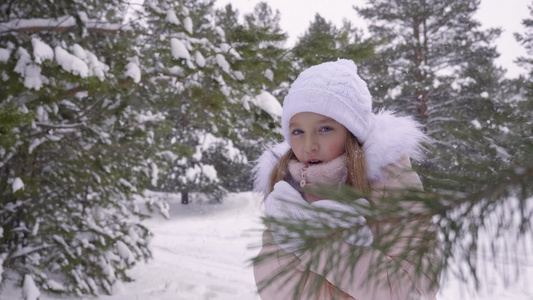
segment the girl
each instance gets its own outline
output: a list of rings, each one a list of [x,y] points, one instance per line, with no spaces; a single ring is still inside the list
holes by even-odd
[[[376,299],[435,299],[437,290],[434,277],[416,275],[417,264],[399,258],[403,249],[397,244],[383,252],[371,247],[374,237],[391,232],[394,225],[381,222],[367,226],[366,220],[354,206],[323,198],[310,192],[319,185],[339,187],[344,183],[372,196],[368,199],[375,204],[379,204],[379,199],[396,195],[403,189],[422,189],[422,184],[417,174],[411,169],[410,158],[422,159],[421,143],[429,140],[421,131],[419,124],[410,118],[396,116],[389,112],[372,113],[371,96],[366,84],[358,75],[356,65],[347,59],[317,65],[302,72],[292,85],[283,103],[282,130],[285,141],[264,152],[254,169],[254,189],[265,196],[265,216],[299,222],[311,222],[325,219],[329,225],[347,228],[360,227],[355,233],[333,248],[337,259],[335,263],[328,263],[331,254],[325,249],[318,260],[308,252],[301,251],[304,241],[296,234],[279,225],[271,224],[263,234],[263,246],[258,257],[269,257],[264,260],[257,260],[254,266],[254,274],[262,299],[355,299],[359,300]],[[427,241],[427,230],[431,225],[426,221],[413,220],[409,225],[403,227],[401,237],[407,237],[407,243],[413,244],[416,239]],[[371,269],[370,265],[378,260],[400,262],[400,270],[378,272],[368,281],[366,276]],[[355,268],[348,271],[341,267],[347,265],[354,247],[363,247]],[[351,219],[343,218],[333,219],[312,208],[320,208],[351,215]],[[404,208],[411,212],[420,212],[422,208],[402,203]],[[364,199],[358,199],[359,206],[363,208],[369,203]],[[427,257],[422,264],[439,264]],[[437,249],[436,238],[428,246]]]

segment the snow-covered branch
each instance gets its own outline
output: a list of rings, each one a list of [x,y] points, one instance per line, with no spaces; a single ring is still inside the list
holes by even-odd
[[[33,18],[35,19],[17,19],[6,22],[0,23],[0,35],[1,35],[14,31],[21,33],[28,32],[52,31],[63,32],[73,30],[78,25],[75,18],[72,16],[65,16],[55,19]],[[133,31],[132,27],[128,25],[105,22],[97,20],[92,20],[88,19],[84,21],[85,27],[88,31],[95,32],[104,32],[115,33],[121,31]]]
[[[58,124],[44,123],[36,122],[35,125],[40,127],[52,129],[74,128],[86,127],[85,126],[87,125],[84,123],[66,124]]]

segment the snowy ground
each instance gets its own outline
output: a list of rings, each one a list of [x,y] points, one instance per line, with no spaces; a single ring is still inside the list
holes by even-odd
[[[220,204],[203,204],[194,202],[187,206],[180,204],[177,198],[170,198],[170,220],[156,215],[145,223],[155,234],[151,244],[154,258],[148,263],[141,263],[129,272],[136,281],[119,286],[113,296],[100,296],[95,300],[143,300],[147,299],[162,300],[207,300],[231,300],[236,299],[251,300],[258,299],[252,271],[248,260],[258,253],[259,248],[249,247],[260,242],[260,230],[262,226],[259,220],[261,213],[260,199],[252,193],[232,194]],[[523,266],[526,275],[519,281],[514,281],[505,289],[499,274],[489,272],[488,285],[491,289],[474,296],[467,292],[457,280],[451,280],[443,287],[439,295],[438,300],[477,299],[507,299],[520,300],[533,299],[533,289],[529,283],[533,277],[532,259],[528,258]],[[0,293],[1,300],[22,300],[20,290],[10,285]],[[42,295],[40,300],[52,300],[65,298]],[[85,299],[95,299],[89,296]]]
[[[171,300],[180,299],[209,299],[213,300],[232,299],[258,299],[252,271],[248,260],[257,254],[259,248],[251,249],[250,245],[257,244],[260,239],[260,201],[250,193],[231,194],[222,204],[193,204],[186,206],[176,201],[170,205],[170,220],[158,217],[146,222],[155,234],[151,244],[154,258],[151,262],[138,266],[132,273],[137,278],[136,282],[126,284],[120,293],[111,297],[102,297],[98,299],[113,299],[122,300],[145,299]]]

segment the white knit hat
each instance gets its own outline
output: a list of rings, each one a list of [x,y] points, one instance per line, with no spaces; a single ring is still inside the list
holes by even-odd
[[[290,144],[290,137],[289,124],[292,117],[296,114],[303,112],[311,112],[320,114],[333,119],[343,125],[362,143],[366,141],[372,128],[372,99],[366,83],[357,75],[357,68],[352,60],[340,59],[334,62],[328,62],[308,68],[299,75],[292,85],[283,103],[282,130],[286,142]]]

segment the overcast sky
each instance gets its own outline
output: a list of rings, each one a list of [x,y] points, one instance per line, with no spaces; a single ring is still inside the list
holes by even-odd
[[[496,62],[507,69],[509,77],[515,77],[525,71],[513,63],[516,57],[525,55],[525,49],[514,40],[513,32],[523,32],[521,21],[529,16],[528,5],[532,4],[532,0],[481,0],[481,5],[476,17],[482,23],[484,28],[493,27],[499,27],[504,31],[497,41],[497,46],[501,56]],[[266,2],[274,9],[278,9],[281,14],[281,27],[289,33],[289,43],[293,44],[297,37],[302,35],[317,12],[327,20],[340,26],[343,18],[347,18],[359,28],[366,28],[366,23],[357,14],[352,5],[365,5],[366,0],[267,0]],[[251,12],[256,4],[262,0],[217,0],[216,5],[220,7],[230,3],[242,13]]]

